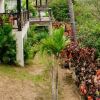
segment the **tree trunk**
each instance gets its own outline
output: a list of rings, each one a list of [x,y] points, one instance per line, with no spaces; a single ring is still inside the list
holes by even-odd
[[[58,100],[58,66],[59,65],[55,64],[55,56],[53,56],[53,60],[52,73],[52,100]]]
[[[76,40],[76,29],[75,20],[74,13],[72,0],[68,0],[69,12],[70,16],[70,20],[72,27],[72,33],[71,40],[75,42]]]
[[[56,88],[55,83],[55,74],[54,67],[52,67],[52,100],[56,100],[56,91],[55,86]]]
[[[56,100],[58,100],[58,65],[56,63]]]

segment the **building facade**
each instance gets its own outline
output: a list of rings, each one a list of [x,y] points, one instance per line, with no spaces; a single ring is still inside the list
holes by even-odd
[[[0,13],[4,13],[4,0],[0,0]]]
[[[6,23],[8,22],[8,23],[12,24],[13,29],[12,34],[14,34],[16,42],[16,52],[17,50],[16,55],[16,61],[20,66],[24,66],[24,40],[27,39],[27,33],[29,26],[29,17],[28,4],[28,0],[26,0],[26,10],[24,11],[22,11],[22,5],[21,7],[22,1],[23,0],[0,0],[0,14],[1,20],[3,15],[5,16],[9,16],[8,17],[7,21],[8,20]],[[8,11],[12,10],[14,9],[17,11],[15,12],[10,12]]]

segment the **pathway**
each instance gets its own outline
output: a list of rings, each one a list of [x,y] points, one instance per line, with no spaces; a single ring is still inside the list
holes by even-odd
[[[61,99],[62,100],[81,100],[80,96],[77,90],[77,88],[74,83],[72,78],[70,72],[65,69],[59,68],[59,81],[61,82],[59,82],[62,93],[60,94],[62,94]]]

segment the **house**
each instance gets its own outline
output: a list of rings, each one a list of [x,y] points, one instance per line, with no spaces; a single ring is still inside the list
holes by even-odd
[[[42,26],[47,26],[49,30],[50,35],[52,32],[52,23],[50,15],[49,17],[44,17],[40,15],[42,14],[40,13],[41,11],[43,16],[43,11],[46,10],[48,10],[50,13],[50,9],[48,9],[47,4],[47,0],[45,0],[46,5],[42,5],[42,0],[36,0],[36,6],[36,7],[38,11],[40,16],[38,17],[40,18],[34,18],[30,19],[30,23],[29,20],[29,9],[28,11],[29,7],[28,9],[29,4],[29,0],[26,0],[26,8],[25,6],[26,10],[25,8],[23,12],[23,10],[21,6],[22,6],[22,0],[0,0],[0,13],[8,15],[7,14],[9,15],[7,16],[11,15],[11,18],[13,15],[13,19],[12,17],[10,20],[13,26],[13,31],[12,33],[14,34],[16,42],[16,51],[17,51],[16,55],[16,59],[17,63],[21,66],[24,66],[24,48],[23,43],[24,45],[24,40],[27,39],[27,32],[30,24],[38,24]],[[8,7],[5,7],[5,3],[6,5]],[[39,4],[37,1],[40,1]],[[37,5],[38,4],[40,5]],[[7,9],[8,8],[10,9]]]
[[[4,0],[0,0],[0,13],[3,13],[4,11]]]
[[[7,6],[11,11],[16,5],[16,11],[11,13],[9,13],[11,12],[6,12],[6,16],[8,13],[8,16],[11,14],[13,15],[13,19],[14,23],[13,24],[13,28],[14,28],[12,33],[14,34],[16,41],[16,51],[17,51],[16,55],[16,59],[17,63],[21,66],[24,66],[24,50],[23,43],[25,39],[23,38],[27,38],[27,33],[29,26],[29,17],[28,4],[28,0],[26,0],[26,9],[24,12],[21,8],[21,6],[22,0],[10,0],[8,1],[4,0],[0,0],[0,13],[2,13],[0,16],[4,14],[5,16],[5,11],[7,10],[3,8],[5,8],[5,4],[7,4]]]
[[[49,1],[50,0],[34,0],[36,11],[37,9],[37,16],[34,18],[30,18],[30,24],[36,24],[38,26],[44,26],[48,27],[49,34],[52,34],[52,19],[53,21],[52,16],[51,7],[50,9],[48,5]]]

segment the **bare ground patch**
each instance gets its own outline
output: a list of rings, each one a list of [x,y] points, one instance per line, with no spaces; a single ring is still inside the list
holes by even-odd
[[[39,62],[35,61],[37,60],[35,59],[34,63],[28,66],[26,66],[26,68],[15,67],[3,65],[0,65],[0,100],[51,100],[50,91],[51,93],[50,86],[51,84],[49,78],[49,71],[44,71],[46,70],[46,66],[45,66],[38,61]]]
[[[61,95],[60,100],[81,100],[81,98],[77,90],[77,88],[74,83],[73,78],[72,80],[71,74],[68,70],[60,68],[59,69],[59,82],[61,91],[60,89],[61,93]]]

